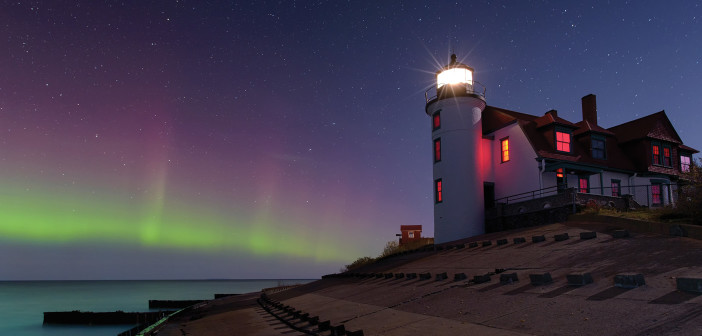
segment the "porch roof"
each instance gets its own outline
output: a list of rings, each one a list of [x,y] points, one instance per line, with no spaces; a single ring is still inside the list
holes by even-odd
[[[581,174],[585,173],[591,175],[600,173],[604,171],[602,168],[595,167],[568,162],[552,162],[550,163],[546,163],[545,171],[550,171],[548,172],[559,170],[557,169],[563,168],[564,173],[569,174],[567,173],[574,172],[577,174]]]

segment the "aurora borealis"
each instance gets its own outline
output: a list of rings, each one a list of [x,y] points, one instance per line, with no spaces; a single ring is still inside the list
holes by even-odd
[[[702,149],[696,114],[702,104],[699,91],[702,68],[700,51],[702,10],[698,1],[681,4],[638,3],[476,2],[471,3],[406,1],[388,3],[291,1],[242,3],[234,1],[96,2],[13,1],[1,4],[2,49],[0,64],[0,279],[120,279],[307,278],[333,272],[360,256],[376,256],[403,224],[424,225],[424,235],[432,236],[431,148],[428,117],[424,113],[424,91],[431,85],[435,70],[446,63],[451,51],[476,70],[475,79],[487,87],[488,104],[535,115],[556,108],[565,119],[580,120],[580,96],[596,93],[601,125],[608,127],[664,109],[687,145]]]

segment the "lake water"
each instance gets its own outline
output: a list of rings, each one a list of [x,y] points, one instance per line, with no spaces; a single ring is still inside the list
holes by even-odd
[[[130,328],[130,325],[114,326],[79,326],[43,325],[43,311],[114,311],[121,310],[126,312],[141,311],[148,311],[148,300],[184,300],[213,299],[214,294],[238,294],[258,291],[264,288],[286,285],[307,283],[315,280],[208,280],[204,281],[16,281],[0,282],[0,335],[31,336],[39,335],[46,336],[69,336],[97,335],[114,336]]]

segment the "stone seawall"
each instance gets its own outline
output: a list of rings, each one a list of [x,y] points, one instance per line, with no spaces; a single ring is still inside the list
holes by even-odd
[[[574,214],[570,216],[567,221],[579,223],[583,222],[606,224],[610,226],[628,230],[633,232],[650,233],[687,237],[702,240],[702,226],[687,224],[656,222],[647,221],[618,217],[593,214]]]

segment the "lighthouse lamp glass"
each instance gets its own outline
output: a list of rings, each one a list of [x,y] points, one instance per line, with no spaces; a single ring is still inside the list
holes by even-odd
[[[447,84],[465,84],[472,85],[472,73],[469,69],[463,68],[450,68],[439,73],[437,77],[437,88],[441,88],[443,86]]]

